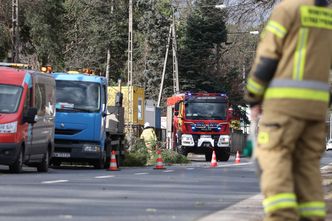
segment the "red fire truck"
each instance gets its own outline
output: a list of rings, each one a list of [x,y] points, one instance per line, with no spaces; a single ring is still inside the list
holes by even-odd
[[[228,161],[231,152],[232,142],[232,135],[231,122],[233,119],[233,110],[230,105],[228,98],[225,94],[215,93],[187,93],[175,95],[167,99],[167,134],[168,148],[175,149],[181,154],[187,156],[188,153],[205,154],[206,161],[211,161],[212,155],[212,151],[215,149],[217,160],[222,161]]]

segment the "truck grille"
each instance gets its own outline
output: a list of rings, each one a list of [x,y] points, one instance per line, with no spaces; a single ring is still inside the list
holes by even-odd
[[[55,148],[55,152],[70,153],[71,153],[71,148],[57,147]]]
[[[68,135],[73,135],[78,133],[82,131],[80,130],[64,129],[55,129],[55,134]]]

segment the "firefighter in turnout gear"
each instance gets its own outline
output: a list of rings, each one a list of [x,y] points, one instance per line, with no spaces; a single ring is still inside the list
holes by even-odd
[[[321,183],[320,168],[320,160],[325,148],[325,118],[329,103],[329,86],[328,82],[329,74],[332,63],[332,10],[328,4],[327,0],[282,0],[274,9],[261,37],[253,67],[248,79],[247,88],[245,95],[245,99],[251,107],[252,121],[261,113],[255,153],[261,170],[260,184],[264,199],[263,203],[265,214],[265,221],[323,221],[326,215],[326,211]]]
[[[150,156],[151,157],[152,157],[152,153],[155,148],[156,142],[157,142],[157,138],[153,127],[150,126],[149,122],[146,122],[144,125],[144,129],[140,137],[140,139],[143,139],[148,152]]]

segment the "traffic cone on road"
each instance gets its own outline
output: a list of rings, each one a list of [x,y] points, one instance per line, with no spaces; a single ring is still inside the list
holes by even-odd
[[[237,151],[236,156],[235,163],[240,163],[240,156],[239,151]]]
[[[211,168],[216,167],[218,166],[216,158],[215,150],[213,150],[211,162],[210,168],[211,166]]]
[[[158,157],[156,161],[156,167],[155,165],[154,169],[159,169],[157,170],[162,169],[166,169],[164,166],[161,154],[161,151],[159,150],[157,151]]]
[[[120,169],[117,167],[117,163],[115,155],[116,155],[116,152],[114,150],[111,152],[110,167],[106,170],[113,171],[117,171]]]

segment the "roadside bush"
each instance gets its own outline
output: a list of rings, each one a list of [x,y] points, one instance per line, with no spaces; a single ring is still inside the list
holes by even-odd
[[[147,164],[148,154],[145,145],[143,141],[139,139],[135,139],[137,140],[134,140],[134,144],[132,149],[129,152],[125,153],[124,161],[123,162],[123,166],[143,166]]]
[[[123,162],[123,166],[136,166],[155,165],[158,157],[157,151],[152,152],[154,153],[150,157],[145,146],[144,141],[143,141],[139,139],[135,139],[133,147],[131,151],[125,154],[125,158]],[[157,142],[156,147],[158,147],[161,151],[162,158],[165,164],[184,164],[189,163],[189,161],[186,156],[181,155],[174,151],[173,150],[165,149],[164,143],[160,142]]]
[[[146,154],[137,152],[130,152],[125,155],[125,158],[123,162],[123,166],[133,167],[136,166],[145,166],[147,162],[147,158]]]
[[[190,162],[187,157],[184,156],[172,150],[166,149],[161,149],[161,155],[164,163],[169,165],[170,164],[186,164]],[[149,164],[152,160],[151,164],[155,164],[158,157],[158,154],[155,152],[152,158],[153,159],[149,160],[148,161]]]

